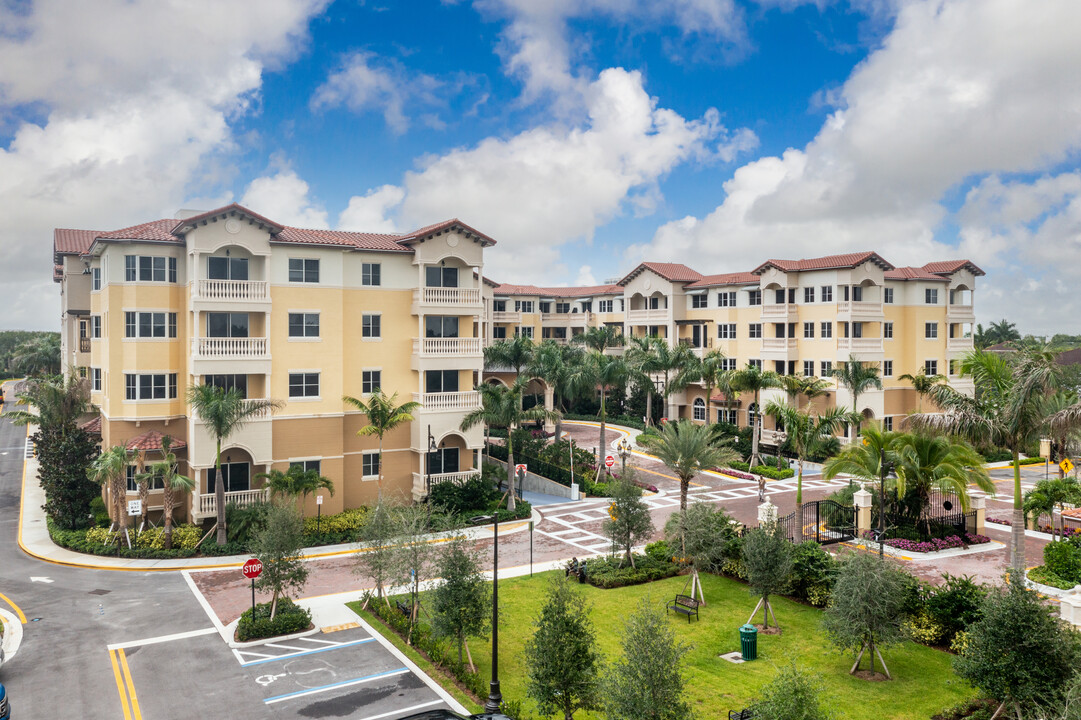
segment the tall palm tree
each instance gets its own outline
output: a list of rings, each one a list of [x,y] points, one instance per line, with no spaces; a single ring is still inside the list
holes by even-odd
[[[621,327],[613,325],[602,325],[589,328],[581,334],[572,337],[571,342],[583,344],[589,349],[603,353],[607,348],[623,346],[625,340]]]
[[[166,549],[172,549],[173,514],[175,509],[177,492],[189,492],[195,488],[196,484],[192,478],[178,473],[176,456],[171,450],[172,438],[167,435],[162,438],[161,444],[162,450],[162,459],[150,465],[148,471],[150,477],[160,479],[162,483],[163,497],[164,543]]]
[[[921,369],[916,375],[906,373],[900,376],[899,379],[909,381],[918,395],[918,407],[917,412],[923,413],[922,402],[924,397],[929,394],[931,388],[935,385],[946,381],[946,377],[939,374],[927,375],[925,369]]]
[[[700,358],[692,354],[690,359],[684,369],[677,374],[671,384],[677,390],[682,389],[693,383],[701,383],[706,391],[706,424],[711,422],[711,409],[713,390],[726,384],[732,371],[724,369],[725,355],[719,350],[711,350]]]
[[[734,438],[721,436],[713,425],[698,425],[686,420],[666,423],[657,435],[645,435],[643,440],[652,453],[677,475],[680,481],[680,510],[685,511],[687,507],[687,494],[691,480],[701,471],[715,467],[723,468],[740,459],[739,453],[730,445]]]
[[[1012,453],[1014,474],[1014,500],[1011,549],[1012,567],[1022,573],[1025,566],[1025,544],[1023,503],[1019,457],[1022,450],[1036,440],[1044,427],[1065,427],[1070,425],[1070,416],[1081,420],[1081,405],[1060,412],[1050,418],[1044,418],[1041,408],[1044,396],[1056,385],[1058,372],[1054,353],[1043,348],[1024,350],[1007,358],[999,354],[978,350],[968,353],[962,361],[959,375],[972,377],[975,388],[974,398],[964,394],[947,384],[938,384],[931,387],[928,394],[941,413],[917,413],[908,417],[906,423],[917,429],[960,436],[977,445],[991,444],[1006,448]]]
[[[630,345],[624,356],[629,375],[646,394],[646,412],[645,425],[650,427],[653,423],[652,411],[653,397],[657,391],[656,384],[653,379],[653,374],[660,370],[660,365],[657,350],[658,345],[665,344],[663,340],[650,336],[630,337]]]
[[[67,376],[56,376],[41,378],[34,378],[27,381],[22,392],[17,395],[17,401],[30,407],[36,408],[36,413],[29,410],[14,410],[3,413],[2,417],[9,419],[16,425],[23,426],[30,424],[38,425],[44,430],[58,430],[63,437],[77,426],[77,421],[91,409],[88,382],[72,373]]]
[[[265,412],[280,408],[283,403],[272,399],[245,399],[241,391],[235,388],[227,389],[213,385],[204,384],[188,387],[186,399],[192,410],[206,426],[216,443],[215,465],[216,539],[218,546],[227,543],[227,523],[225,515],[225,485],[221,470],[221,454],[223,442],[252,418]]]
[[[789,375],[781,375],[779,379],[781,386],[785,391],[790,405],[799,408],[799,396],[804,395],[809,400],[824,394],[832,386],[828,382],[815,376]]]
[[[874,484],[880,482],[884,461],[889,468],[896,462],[896,453],[893,446],[894,439],[899,433],[883,430],[879,423],[873,423],[864,428],[862,435],[862,442],[849,445],[839,454],[827,460],[823,467],[822,478],[830,480],[843,473],[867,483]]]
[[[87,476],[89,480],[107,488],[111,506],[111,514],[113,521],[110,530],[115,527],[118,532],[127,525],[126,491],[127,485],[127,470],[130,459],[130,453],[122,446],[117,445],[104,450],[91,464],[87,470]]]
[[[762,409],[760,405],[760,394],[763,389],[780,387],[779,376],[772,371],[763,371],[759,366],[749,364],[743,368],[732,373],[729,383],[733,390],[739,392],[752,392],[755,409],[752,431],[752,452],[749,466],[754,467],[760,464],[759,451],[762,422]]]
[[[61,369],[61,347],[59,334],[49,333],[28,340],[14,350],[11,360],[11,365],[26,375],[48,375],[59,373]]]
[[[463,418],[460,427],[463,432],[481,423],[491,426],[505,427],[507,431],[507,471],[509,487],[508,510],[514,511],[516,504],[514,490],[514,429],[523,422],[556,420],[558,412],[545,410],[542,406],[522,410],[521,396],[528,381],[523,376],[519,376],[510,387],[499,384],[487,384],[479,386],[482,402],[482,407],[472,411]]]
[[[797,491],[796,500],[797,506],[802,506],[802,482],[804,462],[808,456],[823,454],[830,444],[836,442],[834,435],[843,424],[850,419],[848,411],[840,408],[832,408],[823,413],[812,414],[786,404],[771,401],[767,405],[765,412],[781,422],[787,437],[797,457]]]
[[[553,407],[561,413],[555,423],[555,437],[558,442],[562,436],[562,414],[566,409],[564,400],[575,394],[570,381],[574,365],[583,361],[584,355],[580,348],[546,341],[541,343],[537,348],[530,366],[527,371],[530,376],[540,378],[553,390]]]
[[[894,437],[891,444],[895,454],[896,492],[899,499],[905,497],[911,490],[919,500],[920,516],[929,524],[927,513],[931,492],[935,490],[955,495],[960,501],[963,509],[967,511],[970,502],[968,489],[972,484],[992,495],[995,489],[984,466],[983,458],[964,440],[926,433],[901,433]]]
[[[607,469],[601,461],[605,455],[606,401],[610,390],[624,387],[629,375],[629,369],[626,362],[622,357],[608,355],[593,349],[588,355],[585,362],[578,366],[571,375],[569,382],[582,392],[588,391],[599,391],[600,401],[599,415],[600,419],[600,429],[598,450],[599,454],[598,460],[597,481],[602,482]]]
[[[672,382],[672,378],[683,372],[694,363],[697,359],[690,347],[682,344],[671,345],[662,338],[656,346],[658,370],[664,379],[661,391],[662,398],[666,401],[669,396],[678,389]],[[665,415],[668,416],[667,402],[665,402]]]
[[[523,336],[496,341],[484,349],[485,367],[492,367],[513,369],[516,375],[521,375],[522,369],[528,366],[532,361],[536,346],[531,338]]]
[[[419,402],[408,401],[398,405],[396,392],[389,396],[379,387],[370,396],[368,402],[345,395],[342,400],[367,416],[368,424],[358,431],[357,435],[362,437],[374,435],[378,436],[378,453],[377,500],[382,501],[382,489],[384,476],[383,449],[384,435],[402,424],[414,421],[412,413],[422,406]]]
[[[881,390],[883,386],[879,374],[880,369],[877,364],[869,364],[858,360],[854,355],[850,355],[848,359],[832,371],[832,376],[849,391],[852,397],[852,413],[858,413],[858,396],[872,388]],[[852,438],[859,434],[860,423],[856,422],[855,426],[856,430]]]

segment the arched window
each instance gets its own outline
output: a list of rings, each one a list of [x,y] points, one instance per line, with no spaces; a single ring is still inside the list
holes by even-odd
[[[701,398],[696,398],[693,403],[693,419],[696,421],[704,421],[707,419],[706,414],[706,408],[704,400]]]

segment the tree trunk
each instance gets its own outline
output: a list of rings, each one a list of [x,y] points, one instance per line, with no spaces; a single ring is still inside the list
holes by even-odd
[[[514,463],[513,442],[511,438],[513,431],[513,424],[508,430],[507,446],[508,448],[508,486],[509,490],[507,508],[511,512],[515,511],[516,505],[514,490],[515,486],[515,470]]]
[[[765,630],[769,629],[769,606],[768,595],[763,595],[763,602],[764,605],[763,610],[763,629]]]
[[[652,397],[653,393],[648,388],[646,391],[646,415],[645,426],[647,427],[652,426]]]
[[[1014,570],[1022,574],[1022,578],[1015,579],[1021,583],[1026,563],[1025,554],[1025,538],[1024,515],[1022,501],[1021,477],[1018,451],[1014,448],[1013,453],[1014,485],[1014,505],[1011,530],[1012,540],[1012,558],[1011,565]]]
[[[463,644],[464,642],[463,633],[459,630],[457,639],[458,641],[458,662],[460,666],[463,662]]]
[[[802,488],[803,466],[803,461],[802,457],[799,457],[797,462],[798,466],[797,485],[796,502],[798,506],[802,506]]]
[[[476,669],[473,660],[471,656],[471,652],[467,640],[463,640],[465,647],[466,656],[469,662],[469,667],[472,672],[476,672]]]
[[[383,470],[382,454],[383,444],[382,434],[379,434],[379,441],[378,450],[379,454],[378,459],[379,467],[379,471],[377,475],[377,502],[381,502],[382,498]],[[426,472],[428,468],[424,468]]]
[[[690,479],[688,478],[680,478],[680,508],[681,512],[685,512],[687,508],[687,501]]]
[[[605,456],[605,439],[606,417],[605,398],[606,394],[603,384],[601,390],[601,398],[600,415],[601,419],[597,461],[597,473],[596,475],[598,483],[603,482],[606,471],[603,460]]]
[[[761,408],[759,404],[759,394],[756,390],[754,396],[755,414],[752,429],[752,451],[749,465],[752,469],[760,463],[759,456],[759,448],[761,425]]]
[[[164,538],[164,549],[172,549],[172,524],[173,502],[172,488],[169,484],[165,484],[163,491]]]
[[[273,594],[271,608],[270,620],[272,621],[275,619],[278,600],[278,593],[276,590]],[[254,615],[253,618],[254,621]]]
[[[224,545],[227,541],[227,529],[225,511],[225,495],[224,480],[221,470],[221,438],[217,438],[216,453],[216,461],[215,465],[216,471],[215,493],[216,505],[216,524],[217,530],[216,539],[217,545]]]

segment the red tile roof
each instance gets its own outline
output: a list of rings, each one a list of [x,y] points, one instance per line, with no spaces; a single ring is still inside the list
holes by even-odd
[[[342,246],[370,250],[411,253],[412,250],[399,244],[401,236],[388,234],[306,229],[290,227],[284,227],[279,233],[272,238],[272,242]]]
[[[418,241],[422,241],[432,236],[440,234],[445,231],[456,229],[463,232],[467,237],[476,236],[485,247],[496,244],[495,240],[467,225],[456,218],[426,226],[405,234],[399,240],[403,245]]]
[[[960,260],[938,261],[925,264],[922,269],[935,274],[950,275],[962,269],[967,269],[974,275],[983,277],[986,273],[972,262],[965,259],[958,259]]]
[[[156,430],[150,430],[142,434],[128,440],[125,447],[130,451],[161,451],[163,446],[162,443],[164,435]],[[171,450],[177,450],[186,448],[186,441],[172,437]]]
[[[929,272],[922,268],[906,266],[884,272],[884,278],[888,280],[898,280],[905,281],[916,280],[945,282],[949,282],[948,278]]]
[[[186,218],[178,222],[174,220],[171,233],[180,235],[194,228],[198,224],[223,215],[243,215],[259,223],[266,225],[270,229],[271,235],[281,231],[284,227],[236,203]]]
[[[732,285],[758,284],[760,279],[758,275],[750,272],[738,272],[734,273],[729,273],[705,276],[701,279],[686,286],[688,289]]]
[[[101,416],[99,415],[80,425],[80,428],[90,434],[101,435],[102,421]]]
[[[529,296],[574,297],[588,297],[596,295],[617,294],[622,294],[623,290],[622,286],[616,284],[593,286],[563,287],[541,287],[529,285],[501,284],[494,289],[494,295],[505,296]]]
[[[624,285],[646,269],[650,270],[670,282],[694,282],[703,278],[702,274],[685,265],[678,263],[665,263],[643,262],[619,281],[618,285]]]
[[[99,233],[96,239],[109,239],[140,240],[177,243],[183,243],[182,239],[171,232],[176,223],[176,220],[164,219],[149,222],[109,232]]]
[[[760,274],[768,267],[773,266],[784,272],[795,272],[816,270],[839,269],[855,268],[869,261],[874,263],[884,270],[893,270],[894,266],[874,252],[865,252],[841,254],[808,259],[794,260],[772,259],[768,260],[753,270],[754,274]]]
[[[54,232],[54,255],[77,254],[85,253],[90,247],[94,240],[102,232],[91,230],[84,230],[57,228]]]

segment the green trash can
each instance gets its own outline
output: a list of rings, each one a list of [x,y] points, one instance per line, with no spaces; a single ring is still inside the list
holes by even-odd
[[[743,661],[752,661],[757,659],[757,628],[750,624],[745,624],[739,628],[739,633],[741,644],[741,653]]]

